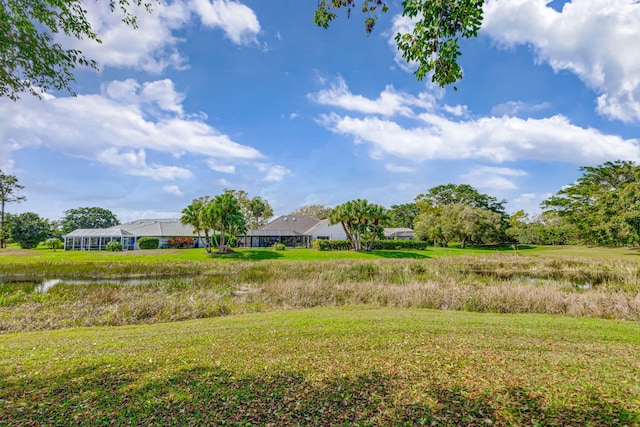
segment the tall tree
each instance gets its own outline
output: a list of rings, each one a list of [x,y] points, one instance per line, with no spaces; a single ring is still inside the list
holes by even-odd
[[[37,247],[39,243],[45,240],[50,235],[50,225],[47,220],[40,217],[35,213],[31,212],[28,212],[17,215],[12,215],[11,220],[10,234],[12,240],[19,244],[22,249],[31,249]]]
[[[268,219],[273,216],[273,211],[271,207],[268,202],[264,199],[258,196],[256,196],[249,200],[248,207],[248,212],[252,217],[253,221],[249,222],[252,224],[252,228],[256,229],[263,225],[267,223]]]
[[[119,224],[119,221],[114,213],[106,209],[98,207],[82,207],[65,211],[65,215],[60,222],[62,233],[67,234],[77,229],[89,229],[108,228]]]
[[[392,205],[388,212],[388,218],[384,224],[386,227],[409,228],[413,229],[415,218],[419,215],[419,210],[416,203],[404,203],[406,204]]]
[[[251,228],[256,229],[268,223],[268,221],[273,215],[273,211],[268,201],[258,196],[250,198],[248,193],[243,190],[224,189],[224,193],[233,195],[239,203],[244,220]]]
[[[311,204],[309,205],[304,205],[300,206],[294,211],[289,214],[289,216],[310,216],[315,218],[321,220],[328,218],[329,213],[332,209],[324,205],[316,204]]]
[[[6,242],[9,232],[5,219],[5,208],[7,203],[18,203],[26,200],[26,198],[15,193],[25,188],[19,184],[18,180],[15,176],[6,174],[0,169],[0,203],[1,207],[0,214],[0,248],[6,248]]]
[[[426,193],[418,195],[415,200],[418,207],[421,211],[429,208],[452,204],[457,204],[466,205],[475,208],[482,209],[504,214],[505,210],[504,206],[506,202],[505,200],[498,201],[495,197],[481,193],[471,185],[465,184],[451,184],[440,185],[430,188]]]
[[[640,243],[640,167],[633,162],[619,160],[596,166],[586,166],[579,169],[584,173],[575,183],[566,186],[553,196],[543,202],[542,207],[548,211],[552,211],[575,227],[581,240],[587,244],[610,245],[635,244]]]
[[[502,234],[502,216],[498,213],[488,210],[475,208],[468,205],[456,204],[446,204],[421,213],[416,222],[416,232],[419,238],[439,241],[443,246],[447,246],[449,242],[456,241],[460,242],[461,247],[465,248],[468,243],[480,243],[499,239]]]
[[[433,71],[432,81],[443,87],[462,79],[462,70],[458,63],[458,58],[461,54],[458,42],[459,37],[468,38],[477,36],[482,22],[482,7],[485,0],[404,0],[402,4],[403,10],[402,15],[411,19],[413,29],[407,33],[399,33],[394,37],[398,47],[406,61],[418,63],[415,75],[419,81]],[[371,33],[378,18],[376,12],[388,12],[387,3],[381,0],[362,0],[361,4],[355,0],[319,0],[317,9],[314,16],[314,22],[321,27],[327,28],[332,20],[337,17],[335,10],[345,8],[349,17],[352,10],[361,9],[365,14],[365,33]]]
[[[0,96],[15,100],[19,99],[21,93],[30,93],[37,96],[50,89],[65,90],[73,94],[71,86],[74,81],[73,70],[79,66],[98,69],[97,62],[87,58],[78,49],[66,49],[59,43],[54,40],[54,35],[59,33],[74,38],[92,40],[101,44],[99,37],[93,30],[82,0],[2,0],[0,5]],[[121,14],[123,23],[136,27],[136,18],[130,11],[133,7],[143,5],[150,11],[150,4],[142,0],[108,0],[112,11]]]
[[[371,204],[366,200],[360,199],[356,199],[340,205],[331,210],[329,214],[329,224],[331,225],[340,223],[342,226],[353,250],[358,251],[365,250],[372,251],[375,239],[382,230],[381,222],[386,219],[386,209],[379,205]],[[366,244],[362,241],[368,237],[368,241]]]

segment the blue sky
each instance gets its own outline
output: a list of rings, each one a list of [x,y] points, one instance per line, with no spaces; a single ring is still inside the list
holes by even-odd
[[[102,71],[79,70],[75,87],[77,98],[63,93],[47,93],[42,100],[25,95],[18,103],[0,99],[0,169],[17,176],[25,188],[26,203],[9,205],[9,212],[33,211],[49,219],[60,219],[68,209],[94,205],[112,210],[122,222],[139,218],[174,217],[196,197],[219,194],[228,187],[268,199],[277,214],[286,214],[304,204],[336,205],[358,197],[386,206],[409,202],[435,185],[464,182],[507,202],[508,212],[522,209],[535,215],[540,202],[581,176],[580,167],[619,159],[640,161],[640,4],[633,0],[486,0],[484,24],[478,38],[462,42],[464,77],[455,90],[417,81],[391,41],[394,35],[411,24],[401,17],[400,1],[390,1],[390,11],[380,17],[373,35],[365,36],[362,14],[343,15],[326,31],[312,24],[315,0],[177,0],[156,5],[153,13],[139,12],[139,29],[124,28],[102,2],[87,2],[94,25],[104,43],[60,39],[64,45],[77,47],[98,61]]]

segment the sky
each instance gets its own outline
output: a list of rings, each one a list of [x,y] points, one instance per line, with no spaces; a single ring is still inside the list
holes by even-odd
[[[108,2],[86,2],[91,21],[103,44],[57,37],[62,46],[77,48],[99,63],[100,71],[77,69],[74,97],[65,92],[49,92],[40,99],[26,94],[17,102],[0,98],[0,169],[19,178],[27,202],[7,206],[11,213],[31,211],[51,220],[63,218],[65,210],[95,206],[111,210],[123,222],[144,218],[176,217],[195,198],[235,189],[268,199],[276,215],[286,215],[302,205],[320,204],[332,207],[358,197],[387,207],[409,202],[432,187],[448,183],[472,185],[480,191],[505,201],[508,213],[522,209],[535,216],[541,202],[581,176],[580,168],[617,160],[640,161],[640,4],[635,0],[485,0],[483,25],[477,38],[461,41],[463,79],[454,87],[439,88],[425,79],[419,83],[393,43],[393,36],[412,24],[401,16],[401,1],[391,0],[389,13],[381,14],[372,35],[365,35],[363,14],[355,11],[348,20],[343,12],[327,31],[312,23],[316,0],[161,0],[150,13],[138,11],[138,29],[122,25],[119,16],[108,11]]]

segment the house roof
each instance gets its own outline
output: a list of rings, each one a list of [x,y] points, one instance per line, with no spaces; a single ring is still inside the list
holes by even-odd
[[[246,236],[255,237],[276,237],[274,236],[282,237],[299,236],[303,236],[307,233],[303,233],[293,230],[270,230],[258,229],[256,230],[249,230]]]
[[[133,236],[142,237],[146,236],[161,237],[192,237],[196,235],[192,227],[181,224],[179,220],[174,218],[167,218],[163,219],[142,219],[126,223],[103,229],[78,229],[64,236],[67,237],[110,237]]]
[[[125,237],[134,236],[134,235],[123,229],[118,226],[102,229],[78,229],[64,236],[66,237]]]
[[[288,230],[297,232],[297,235],[305,235],[309,229],[318,224],[321,221],[311,216],[295,216],[287,215],[285,216],[281,216],[270,222],[266,225],[257,230],[250,230],[253,231],[269,231],[271,232]],[[259,234],[262,235],[278,235],[276,234]]]
[[[414,232],[412,229],[408,228],[385,228],[384,230],[384,234],[386,238],[392,239],[395,237],[412,237],[414,236]]]

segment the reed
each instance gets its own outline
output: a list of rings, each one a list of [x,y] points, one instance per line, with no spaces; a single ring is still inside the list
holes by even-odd
[[[501,313],[536,313],[639,321],[640,317],[639,264],[633,260],[592,260],[581,258],[543,258],[504,254],[481,256],[461,256],[422,260],[414,259],[340,260],[334,262],[305,261],[169,262],[86,263],[70,262],[48,266],[35,263],[36,269],[15,269],[13,279],[23,282],[0,285],[0,331],[42,330],[94,325],[118,325],[165,322],[233,314],[284,309],[367,304],[382,307],[409,307]],[[36,293],[34,282],[28,279],[52,278],[51,273],[63,278],[113,279],[113,283],[82,285],[58,284],[46,293]],[[140,277],[157,278],[144,284],[136,285],[118,284],[118,280]]]

